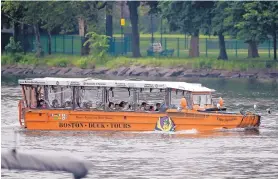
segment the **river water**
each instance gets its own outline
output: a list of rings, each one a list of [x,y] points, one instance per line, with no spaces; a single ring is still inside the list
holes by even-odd
[[[189,79],[190,82],[200,82],[206,86],[217,90],[217,95],[224,98],[226,106],[230,111],[238,111],[241,109],[252,110],[255,103],[257,106],[257,113],[262,114],[261,127],[257,130],[226,130],[207,133],[201,133],[195,130],[184,131],[177,133],[170,134],[153,132],[145,132],[141,133],[133,132],[64,132],[28,131],[20,130],[19,124],[17,118],[17,102],[20,98],[21,93],[20,89],[16,84],[16,78],[2,78],[1,99],[1,135],[2,133],[1,146],[2,150],[11,149],[15,144],[15,136],[14,131],[18,131],[18,141],[17,145],[20,150],[29,151],[37,151],[50,154],[59,152],[60,153],[69,154],[89,160],[94,165],[87,178],[118,178],[122,179],[127,178],[173,178],[177,179],[190,178],[278,178],[278,86],[277,82],[261,82],[254,80],[239,80],[207,79],[195,80]],[[61,179],[72,178],[70,174],[59,172],[7,171],[2,169],[1,174],[3,178],[11,179],[24,178]],[[271,114],[267,114],[266,109],[271,108]]]

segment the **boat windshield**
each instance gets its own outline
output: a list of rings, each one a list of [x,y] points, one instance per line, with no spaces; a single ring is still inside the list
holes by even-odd
[[[211,94],[194,94],[193,97],[193,103],[196,105],[201,105],[199,106],[206,105],[211,105],[212,103]]]

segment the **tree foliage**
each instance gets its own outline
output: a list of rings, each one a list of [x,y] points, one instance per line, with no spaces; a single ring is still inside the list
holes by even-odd
[[[14,39],[14,37],[10,37],[9,42],[5,47],[5,49],[7,52],[12,54],[12,55],[18,52],[22,52],[22,48],[20,42],[16,42]]]
[[[248,57],[258,57],[258,52],[257,47],[258,43],[265,41],[272,37],[274,44],[274,59],[276,59],[276,44],[278,24],[277,25],[278,13],[278,2],[272,1],[256,1],[246,2],[238,1],[234,2],[222,1],[217,2],[209,1],[194,1],[190,2],[174,1],[167,1],[163,2],[160,2],[159,7],[161,8],[163,16],[167,19],[170,27],[170,30],[184,32],[197,37],[200,32],[204,34],[211,34],[219,36],[219,44],[220,52],[219,59],[227,59],[225,44],[224,35],[228,35],[243,39],[249,44],[249,53]],[[191,47],[194,44],[196,49],[196,43],[191,43]]]
[[[146,25],[150,24],[140,22],[138,7],[143,6],[147,7],[148,11],[143,14],[155,14],[167,19],[171,31],[177,31],[182,33],[191,35],[191,39],[190,56],[199,56],[198,46],[199,42],[198,34],[217,35],[219,38],[219,59],[227,59],[225,43],[225,35],[229,35],[236,38],[245,40],[249,45],[251,55],[248,57],[255,57],[259,56],[257,48],[259,43],[272,39],[274,48],[274,59],[277,59],[277,49],[276,45],[277,41],[278,25],[278,1],[173,1],[126,1],[128,6],[132,33],[132,51],[134,57],[140,57],[140,42],[139,23]],[[5,24],[7,24],[7,19],[17,27],[24,24],[32,28],[36,37],[36,48],[38,57],[42,54],[42,49],[40,43],[40,33],[42,30],[48,32],[49,36],[49,50],[51,47],[51,35],[54,31],[65,34],[73,31],[79,28],[80,35],[84,36],[89,32],[94,32],[98,34],[104,33],[104,27],[99,24],[110,23],[106,28],[107,35],[112,36],[113,29],[112,10],[115,3],[102,1],[3,1],[1,7],[1,13],[4,17]],[[86,48],[89,49],[89,43],[86,43]],[[105,20],[105,12],[107,16],[107,20]],[[159,21],[154,24],[159,24]],[[105,7],[107,9],[102,11]]]
[[[256,1],[254,2],[248,2],[244,3],[245,12],[243,16],[243,20],[238,23],[237,26],[245,36],[245,38],[248,38],[255,41],[262,42],[272,37],[274,44],[274,59],[277,60],[277,49],[276,49],[278,26],[278,3],[277,1],[269,2]]]
[[[101,35],[94,32],[90,32],[86,34],[86,36],[88,39],[84,44],[84,46],[89,45],[91,55],[95,58],[102,59],[104,59],[106,54],[109,47],[108,40],[109,42],[109,37],[105,35]]]

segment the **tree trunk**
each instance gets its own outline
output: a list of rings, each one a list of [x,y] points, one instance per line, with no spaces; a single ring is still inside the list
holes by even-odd
[[[259,57],[257,45],[258,44],[254,41],[248,41],[249,46],[248,47],[248,58],[255,58]]]
[[[114,2],[107,2],[106,9],[106,36],[108,36],[112,38],[113,34],[113,22],[112,13],[113,9],[113,5],[112,3]]]
[[[79,17],[78,19],[79,31],[79,36],[83,37],[82,43],[81,54],[82,55],[88,55],[90,50],[89,47],[89,43],[88,43],[84,46],[83,44],[89,39],[86,36],[87,32],[87,28],[85,19],[83,17]]]
[[[140,4],[140,2],[136,1],[128,1],[129,11],[130,15],[130,19],[132,27],[132,51],[133,57],[141,57],[140,50],[140,36],[138,30],[138,9],[137,9]]]
[[[14,40],[17,42],[21,40],[20,36],[21,34],[20,35],[21,28],[21,24],[17,23],[19,22],[14,22],[13,26],[14,24],[14,30],[13,37],[14,35]]]
[[[227,60],[228,60],[228,57],[226,52],[225,41],[224,37],[222,33],[220,33],[218,34],[219,42],[219,50],[220,50],[219,54],[218,59]]]
[[[50,56],[52,51],[51,46],[51,33],[52,32],[48,31],[48,53]]]
[[[37,24],[33,25],[33,26],[36,39],[36,57],[41,57],[43,54],[42,48],[40,40],[40,35],[39,28],[38,24]]]
[[[190,43],[189,56],[190,57],[199,57],[199,32],[195,32],[191,37]]]
[[[25,27],[26,25],[25,24],[21,24],[20,40],[22,48],[24,54],[26,54],[26,50],[27,52],[26,47],[26,40]]]
[[[274,26],[273,40],[274,55],[274,59],[276,62],[277,58],[277,37],[276,30],[276,26]]]
[[[28,25],[24,24],[23,27],[23,50],[25,55],[26,53],[30,48],[31,45],[30,44],[28,40]]]
[[[78,19],[79,31],[79,36],[80,36],[84,37],[85,35],[85,21],[83,17],[79,17]]]

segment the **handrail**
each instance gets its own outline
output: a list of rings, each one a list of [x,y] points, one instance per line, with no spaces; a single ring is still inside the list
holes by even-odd
[[[22,125],[23,127],[22,118],[22,108],[23,110],[22,106],[23,100],[19,100],[18,105],[18,112],[19,110],[18,119],[21,127]]]

